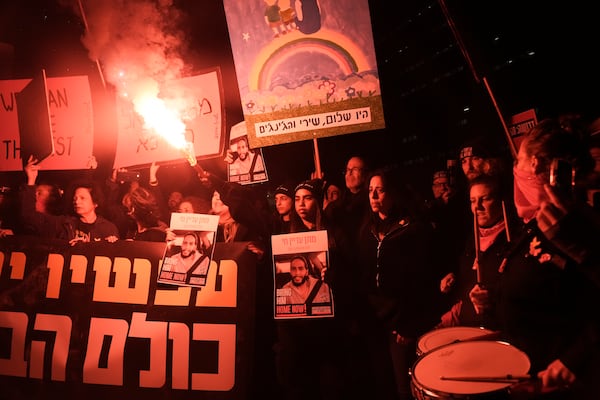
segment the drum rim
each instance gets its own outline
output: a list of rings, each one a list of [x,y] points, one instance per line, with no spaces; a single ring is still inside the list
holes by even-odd
[[[443,331],[457,331],[461,330],[474,332],[479,331],[483,334],[491,334],[495,332],[488,328],[483,327],[465,326],[452,326],[450,327],[445,327],[434,329],[420,336],[417,341],[417,351],[419,356],[428,353],[428,352],[438,348],[443,345],[438,346],[426,349],[422,349],[421,343],[427,338],[434,336],[435,333],[439,333]],[[472,337],[466,337],[463,339],[471,339]],[[451,342],[446,344],[456,343],[456,341]]]
[[[412,366],[409,370],[409,374],[411,378],[411,385],[414,384],[419,390],[433,395],[460,396],[464,396],[467,394],[447,392],[426,386],[423,382],[419,381],[415,373],[415,370],[417,366],[421,361],[435,352],[447,350],[447,348],[454,346],[471,345],[475,343],[482,343],[482,342],[499,344],[504,346],[508,346],[524,356],[527,361],[529,371],[531,367],[531,361],[526,353],[521,349],[503,340],[477,340],[475,341],[465,341],[449,343],[438,347],[418,356]],[[514,383],[506,383],[505,386],[499,387],[498,389],[482,392],[468,394],[475,396],[495,394],[507,391]]]

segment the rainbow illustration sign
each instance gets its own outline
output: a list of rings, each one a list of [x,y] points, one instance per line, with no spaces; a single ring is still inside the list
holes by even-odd
[[[246,125],[251,146],[256,147],[385,128],[379,78],[373,41],[368,0],[344,0],[343,4],[329,0],[277,0],[247,1],[225,0],[224,4]]]

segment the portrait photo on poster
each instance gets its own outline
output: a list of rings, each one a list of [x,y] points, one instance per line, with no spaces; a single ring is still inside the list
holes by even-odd
[[[158,282],[177,285],[201,287],[206,285],[207,277],[212,258],[214,248],[213,243],[214,232],[202,231],[189,231],[183,232],[179,231],[175,240],[168,243],[159,272]]]
[[[330,287],[324,280],[324,274],[327,267],[327,255],[325,251],[290,254],[282,254],[274,256],[275,278],[275,293],[276,307],[275,318],[309,318],[333,316],[333,299]]]
[[[248,184],[259,183],[268,181],[268,176],[263,154],[262,149],[254,149],[250,148],[248,136],[246,132],[246,126],[244,120],[231,128],[230,135],[229,146],[226,152],[225,160],[228,165],[228,181],[243,184]]]
[[[167,243],[162,262],[159,269],[158,282],[162,283],[185,286],[202,287],[206,285],[214,252],[214,241],[216,229],[215,216],[211,215],[184,213],[172,213],[170,228],[176,237]]]

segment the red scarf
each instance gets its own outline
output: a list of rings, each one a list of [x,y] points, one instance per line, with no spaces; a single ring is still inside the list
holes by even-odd
[[[538,175],[518,169],[517,170],[516,165],[513,169],[514,181],[514,200],[518,215],[527,223],[535,217],[542,201],[549,200],[543,186],[545,182],[540,175]]]

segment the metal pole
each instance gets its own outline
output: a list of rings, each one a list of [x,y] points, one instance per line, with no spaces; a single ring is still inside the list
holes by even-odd
[[[87,34],[90,35],[90,32],[85,13],[82,3],[82,0],[78,0],[78,3],[80,12],[85,29]],[[106,84],[102,69],[100,65],[99,61],[96,57],[95,61],[101,80],[104,89],[106,89]]]

